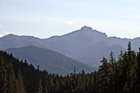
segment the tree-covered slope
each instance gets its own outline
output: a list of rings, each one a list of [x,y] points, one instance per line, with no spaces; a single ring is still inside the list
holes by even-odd
[[[138,52],[133,51],[131,47],[131,43],[129,42],[128,46],[128,50],[125,52],[121,52],[118,59],[116,61],[112,52],[110,54],[110,58],[108,61],[104,56],[101,62],[102,63],[100,66],[98,71],[86,74],[84,70],[83,69],[81,73],[76,74],[74,70],[74,72],[70,74],[65,76],[61,76],[52,74],[49,74],[45,71],[40,71],[39,69],[35,69],[30,63],[30,65],[25,62],[27,61],[20,61],[16,59],[11,55],[9,55],[5,52],[0,51],[0,93],[140,93],[140,51]]]

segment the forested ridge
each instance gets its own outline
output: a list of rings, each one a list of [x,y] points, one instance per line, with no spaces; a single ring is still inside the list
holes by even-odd
[[[133,51],[131,47],[130,41],[128,45],[128,49],[125,53],[121,51],[117,61],[115,59],[112,52],[110,54],[110,58],[108,61],[107,59],[103,57],[102,61],[102,65],[100,66],[98,71],[87,74],[86,74],[84,70],[80,71],[82,72],[78,74],[76,73],[76,69],[74,66],[74,71],[70,75],[62,76],[52,74],[48,74],[48,72],[44,70],[45,71],[40,71],[39,68],[35,69],[33,65],[29,64],[25,61],[20,61],[12,56],[12,54],[10,54],[10,55],[3,51],[0,51],[0,93],[139,93],[140,91],[140,51],[138,52]]]

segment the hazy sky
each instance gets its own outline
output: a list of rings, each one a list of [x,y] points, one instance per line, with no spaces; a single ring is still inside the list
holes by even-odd
[[[140,37],[140,0],[0,0],[0,36],[10,33],[20,35],[31,35],[36,36],[41,38],[45,38],[49,37],[53,35],[60,35],[68,33],[81,28],[81,27],[85,25],[90,26],[94,29],[104,32],[109,36],[116,36],[126,38],[124,37],[129,38]]]

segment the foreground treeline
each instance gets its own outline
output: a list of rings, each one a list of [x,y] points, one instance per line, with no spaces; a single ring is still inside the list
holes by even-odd
[[[121,52],[117,61],[115,59],[112,52],[110,54],[110,59],[108,60],[105,58],[102,59],[102,64],[97,72],[94,72],[89,74],[85,74],[84,69],[81,73],[77,74],[76,73],[76,68],[74,68],[74,72],[69,75],[63,76],[56,75],[50,74],[49,75],[47,71],[40,71],[38,66],[37,70],[31,65],[27,64],[26,60],[24,62],[14,58],[13,56],[6,53],[7,52],[0,51],[0,93],[139,93],[140,91],[140,52],[135,52],[131,49],[131,45],[130,41],[128,45],[128,49],[125,53]]]

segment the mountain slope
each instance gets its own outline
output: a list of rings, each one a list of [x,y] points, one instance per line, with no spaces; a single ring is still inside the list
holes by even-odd
[[[106,34],[99,32],[95,30],[92,30],[92,28],[85,26],[83,27],[79,30],[69,33],[65,35],[48,38],[47,40],[44,40],[44,45],[45,43],[47,47],[54,50],[65,54],[69,56],[70,55],[71,57],[75,57],[76,56],[72,56],[77,52],[75,51],[81,50],[81,49],[93,44],[94,44],[101,41],[105,39],[107,39],[107,38]]]
[[[69,73],[73,72],[74,67],[76,67],[77,72],[81,72],[82,68],[83,69],[87,72],[90,72],[95,70],[95,69],[91,67],[77,61],[63,55],[59,53],[46,49],[40,48],[33,46],[28,46],[26,47],[19,48],[15,48],[7,49],[6,51],[13,54],[15,57],[20,59],[25,60],[25,59],[32,64],[36,66],[39,65],[42,70],[45,69],[50,73],[61,74],[63,75]]]
[[[4,49],[2,50],[9,48],[17,48],[27,46],[32,46],[30,45],[41,47],[46,47],[42,44],[42,40],[38,38],[31,36],[19,36],[11,34],[5,36],[1,38],[0,39],[0,46],[1,44],[0,49]]]
[[[121,50],[123,51],[126,49],[123,46],[127,46],[127,44],[129,40],[125,39],[120,39],[113,37],[115,38],[107,37],[108,36],[104,33],[102,33],[96,30],[94,30],[90,27],[85,26],[81,28],[81,29],[65,35],[54,37],[52,37],[46,40],[45,43],[48,48],[56,51],[66,55],[77,60],[89,65],[94,66],[99,66],[100,62],[101,61],[103,56],[107,57],[108,58],[110,53],[112,50],[116,58],[118,56]],[[117,42],[114,41],[116,40]],[[108,56],[106,56],[107,54]],[[123,45],[122,44],[123,42]]]
[[[36,46],[42,48],[46,48],[51,50],[56,51],[67,56],[71,58],[82,62],[91,66],[99,66],[99,62],[102,58],[102,56],[106,56],[107,58],[109,57],[105,55],[109,55],[109,54],[112,50],[116,58],[118,57],[119,53],[121,50],[124,51],[127,49],[127,45],[130,40],[132,44],[132,48],[137,51],[137,50],[140,46],[140,38],[131,39],[114,37],[106,37],[108,36],[104,33],[94,30],[90,27],[85,26],[80,29],[64,35],[60,36],[54,36],[47,39],[40,39],[35,37],[29,36],[24,36],[8,35],[4,37],[0,38],[0,49],[14,48],[18,48],[31,45]]]

